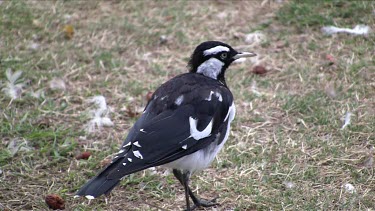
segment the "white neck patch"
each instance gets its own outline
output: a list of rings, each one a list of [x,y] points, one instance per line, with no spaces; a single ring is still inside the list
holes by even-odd
[[[205,56],[211,55],[224,51],[228,52],[231,50],[227,47],[223,46],[217,46],[212,48],[211,48],[204,51],[203,54]]]
[[[216,79],[217,79],[217,77],[221,72],[224,65],[225,64],[221,61],[215,58],[210,58],[200,65],[197,69],[197,73],[199,73],[211,78]]]

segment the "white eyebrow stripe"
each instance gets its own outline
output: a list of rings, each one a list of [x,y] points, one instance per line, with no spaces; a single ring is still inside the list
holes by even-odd
[[[219,52],[225,51],[228,52],[231,50],[227,47],[223,46],[217,46],[206,50],[203,52],[204,56],[215,54]]]

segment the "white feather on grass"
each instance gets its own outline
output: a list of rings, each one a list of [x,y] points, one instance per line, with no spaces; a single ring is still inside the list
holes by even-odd
[[[347,183],[343,185],[346,191],[346,192],[354,194],[352,193],[356,193],[355,187],[351,184],[349,183]]]
[[[294,182],[290,181],[284,181],[283,184],[285,187],[285,188],[290,189],[294,188],[296,185]]]
[[[35,97],[33,98],[42,99],[40,98],[44,99],[45,97],[44,89],[40,89],[34,92],[35,91],[32,91],[30,92],[30,96]]]
[[[23,88],[25,85],[22,81],[21,79],[22,71],[17,71],[13,73],[11,69],[9,68],[8,68],[5,73],[7,81],[6,80],[5,85],[2,89],[3,92],[9,97],[13,99],[17,99],[17,98],[21,97],[23,89]]]
[[[353,29],[347,28],[343,28],[332,26],[325,26],[321,28],[321,31],[325,34],[330,35],[340,33],[346,33],[356,35],[365,35],[369,34],[370,30],[370,27],[365,25],[356,25]]]
[[[86,132],[89,133],[93,133],[100,130],[103,127],[110,127],[114,125],[114,124],[109,117],[109,115],[112,110],[109,106],[108,108],[106,101],[104,97],[100,95],[101,96],[96,96],[88,100],[89,103],[94,104],[95,108],[89,111],[89,114],[91,119],[86,123],[84,127]]]
[[[13,158],[18,152],[21,152],[30,151],[34,149],[33,147],[29,146],[29,142],[27,140],[23,139],[16,138],[12,140],[11,140],[8,145],[7,148]]]
[[[257,89],[257,85],[255,80],[254,79],[251,85],[251,92],[258,97],[262,96],[262,92],[261,94]]]
[[[341,130],[345,129],[350,123],[351,121],[351,117],[352,113],[351,112],[347,112],[344,119],[344,123],[342,127],[341,126]]]

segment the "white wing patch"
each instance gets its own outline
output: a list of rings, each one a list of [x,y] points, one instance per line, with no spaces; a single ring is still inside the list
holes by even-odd
[[[235,111],[236,111],[234,103],[231,103],[233,104],[229,107],[228,112],[224,120],[224,123],[229,117],[229,122],[230,122],[234,119],[235,115]]]
[[[211,101],[212,99],[212,95],[215,94],[215,95],[221,103],[223,100],[222,95],[218,92],[210,91],[210,94],[208,98],[206,98],[207,101]]]
[[[187,149],[187,145],[186,144],[182,146],[183,147],[181,148],[186,150]]]
[[[90,200],[94,199],[95,197],[90,195],[86,195],[85,197]]]
[[[206,56],[216,54],[223,51],[229,52],[231,50],[227,47],[223,46],[217,46],[206,50],[203,52],[204,56]]]
[[[197,128],[197,122],[199,121],[191,117],[189,117],[190,131],[190,137],[192,137],[196,140],[199,140],[207,137],[211,135],[213,122],[213,118],[207,126],[203,131],[199,131]]]
[[[128,142],[127,144],[122,147],[125,148],[126,148],[126,147],[131,145],[131,142]]]
[[[138,141],[137,141],[133,143],[134,146],[141,147],[141,146]]]
[[[133,151],[134,156],[140,159],[143,159],[143,157],[141,153],[137,150]]]
[[[178,106],[181,105],[184,99],[184,97],[185,96],[181,95],[175,100],[175,104]]]
[[[132,162],[132,159],[130,158],[127,159],[129,160],[127,161]]]
[[[121,164],[124,166],[127,164],[125,162]]]
[[[216,97],[218,97],[218,99],[221,103],[223,100],[222,95],[218,92],[215,93]]]

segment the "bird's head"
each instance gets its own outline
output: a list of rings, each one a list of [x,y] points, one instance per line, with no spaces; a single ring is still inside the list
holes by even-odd
[[[243,52],[239,52],[235,50],[227,44],[217,41],[206,41],[197,46],[192,55],[188,64],[190,69],[189,71],[207,76],[225,83],[225,71],[233,61],[241,58],[257,56],[255,53]]]

